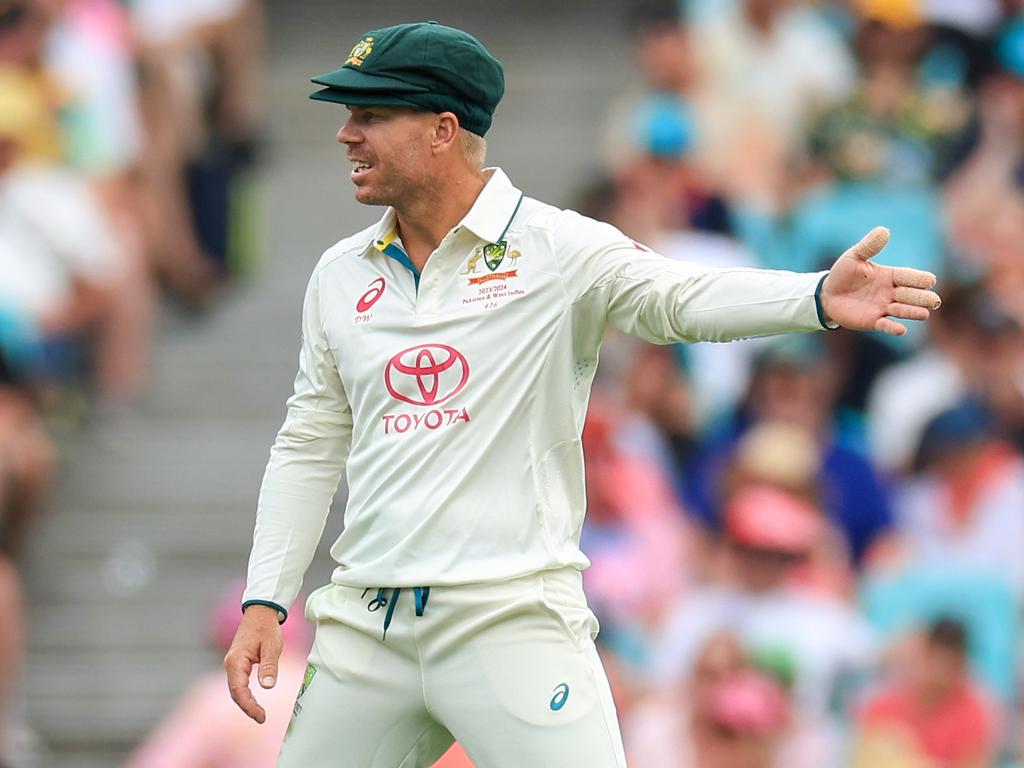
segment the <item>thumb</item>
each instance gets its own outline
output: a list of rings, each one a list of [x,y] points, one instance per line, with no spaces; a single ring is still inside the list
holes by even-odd
[[[869,260],[879,253],[886,245],[889,241],[890,237],[890,233],[888,229],[884,227],[875,227],[868,233],[856,244],[849,249],[844,255],[848,255],[863,261]]]
[[[278,672],[278,663],[282,648],[280,639],[275,637],[263,641],[260,646],[259,679],[261,686],[266,689],[273,688],[276,683]]]

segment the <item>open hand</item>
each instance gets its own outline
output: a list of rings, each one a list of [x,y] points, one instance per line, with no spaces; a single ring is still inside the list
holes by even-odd
[[[897,336],[906,334],[906,326],[892,318],[912,320],[927,320],[931,310],[937,309],[941,303],[939,296],[930,290],[936,283],[936,276],[926,271],[909,268],[894,268],[872,263],[871,259],[880,252],[889,241],[889,231],[883,227],[875,227],[861,241],[842,254],[833,266],[823,284],[820,299],[826,320],[846,328],[857,330],[874,330]]]

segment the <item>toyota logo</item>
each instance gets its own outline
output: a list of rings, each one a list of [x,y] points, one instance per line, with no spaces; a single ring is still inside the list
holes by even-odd
[[[393,398],[417,406],[435,406],[448,400],[463,389],[469,378],[469,366],[465,356],[452,347],[441,344],[423,344],[403,350],[389,360],[384,371],[385,386]]]

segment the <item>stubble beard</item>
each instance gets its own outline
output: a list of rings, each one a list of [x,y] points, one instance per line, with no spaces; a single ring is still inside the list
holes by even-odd
[[[373,206],[390,206],[399,211],[407,211],[416,206],[416,201],[421,201],[429,189],[430,185],[422,180],[408,177],[396,178],[392,177],[388,183],[356,188],[355,195],[357,201],[362,204]]]

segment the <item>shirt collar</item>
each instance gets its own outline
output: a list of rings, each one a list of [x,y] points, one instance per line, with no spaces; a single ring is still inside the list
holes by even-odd
[[[498,167],[483,170],[489,177],[473,205],[458,225],[467,228],[487,243],[497,243],[503,238],[520,206],[524,194],[513,185],[505,173]],[[370,241],[362,252],[364,256],[373,250],[382,251],[394,240],[397,234],[397,216],[394,208],[389,207],[374,229]]]
[[[484,169],[490,177],[471,208],[459,225],[468,229],[488,243],[497,243],[503,238],[520,206],[524,194],[513,185],[504,172],[499,168]]]
[[[374,250],[382,251],[397,237],[397,216],[394,208],[388,207],[384,215],[378,222],[371,235],[370,241],[362,251],[362,255],[366,255]]]

